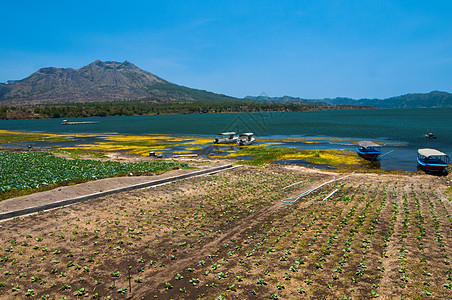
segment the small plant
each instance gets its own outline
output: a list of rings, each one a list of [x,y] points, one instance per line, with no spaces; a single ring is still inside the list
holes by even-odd
[[[192,278],[188,281],[191,283],[195,286],[201,281],[197,278]]]
[[[71,286],[67,284],[63,284],[61,288],[60,289],[61,291],[65,291],[66,290],[71,289]]]
[[[173,287],[173,285],[171,283],[167,282],[164,284],[164,288],[167,289],[172,289]]]
[[[109,275],[112,277],[120,277],[120,275],[119,271],[114,271],[116,272],[113,272]]]
[[[77,290],[76,291],[74,294],[74,296],[83,296],[85,293],[85,288],[81,288]]]

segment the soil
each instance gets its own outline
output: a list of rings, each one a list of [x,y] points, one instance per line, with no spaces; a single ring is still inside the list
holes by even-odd
[[[347,175],[297,166],[271,164],[260,168],[246,166],[215,174],[185,179],[170,184],[120,193],[62,208],[10,220],[0,223],[0,299],[24,299],[27,295],[45,299],[73,299],[79,296],[103,299],[108,296],[118,299],[282,299],[341,299],[348,297],[359,299],[377,298],[386,299],[403,296],[409,299],[424,298],[430,294],[436,299],[449,298],[452,272],[450,261],[452,254],[452,202],[441,192],[450,183],[450,177],[438,177],[425,175],[357,174],[324,186],[289,205],[280,201],[298,195],[329,180]],[[118,185],[138,177],[124,177],[66,187],[65,196],[74,195],[91,187],[96,191]],[[34,198],[44,202],[63,192],[62,188]],[[209,161],[189,158],[192,165],[211,166]],[[326,199],[335,189],[339,190]],[[173,176],[167,173],[159,176]]]
[[[135,176],[131,173],[129,176],[121,177],[106,178],[68,186],[63,186],[47,191],[35,193],[28,195],[4,200],[0,202],[0,213],[19,210],[31,207],[39,206],[60,201],[112,190],[118,189],[144,183],[189,173],[199,170],[220,166],[224,162],[214,161],[207,162],[203,161],[191,161],[190,166],[196,167],[196,170],[192,169],[184,169],[172,170],[161,174],[157,174],[150,176]],[[153,159],[145,158],[141,158],[134,156],[129,156],[117,154],[110,154],[114,158],[122,161],[133,162],[149,161]]]

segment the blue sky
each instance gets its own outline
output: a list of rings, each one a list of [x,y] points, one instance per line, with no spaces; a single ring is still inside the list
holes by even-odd
[[[130,61],[139,67],[174,83],[238,97],[257,95],[264,91],[270,96],[288,95],[306,98],[342,97],[363,98],[384,98],[403,94],[436,90],[452,92],[452,0],[408,1],[365,0],[357,1],[325,1],[321,0],[299,1],[222,1],[115,1],[43,1],[3,1],[0,22],[2,32],[0,36],[0,82],[22,79],[41,68],[50,66],[77,69],[96,60]]]

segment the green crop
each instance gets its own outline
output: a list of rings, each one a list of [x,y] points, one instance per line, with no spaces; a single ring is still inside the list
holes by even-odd
[[[159,171],[167,170],[178,167],[185,167],[185,164],[158,162],[124,163],[109,161],[86,160],[78,159],[71,160],[54,156],[50,153],[44,152],[14,153],[0,152],[0,192],[7,192],[13,190],[31,189],[63,182],[80,181],[90,180],[122,175],[130,173],[151,173]]]

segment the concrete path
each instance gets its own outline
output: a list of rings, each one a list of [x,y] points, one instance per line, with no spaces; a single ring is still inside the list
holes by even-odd
[[[7,219],[23,215],[76,203],[87,200],[96,198],[110,194],[157,185],[170,182],[189,177],[197,176],[234,168],[232,165],[223,165],[221,166],[207,166],[198,170],[189,170],[183,169],[170,171],[163,174],[152,176],[136,176],[108,178],[92,181],[71,186],[66,186],[47,191],[36,193],[30,195],[4,200],[0,202],[0,220]]]

